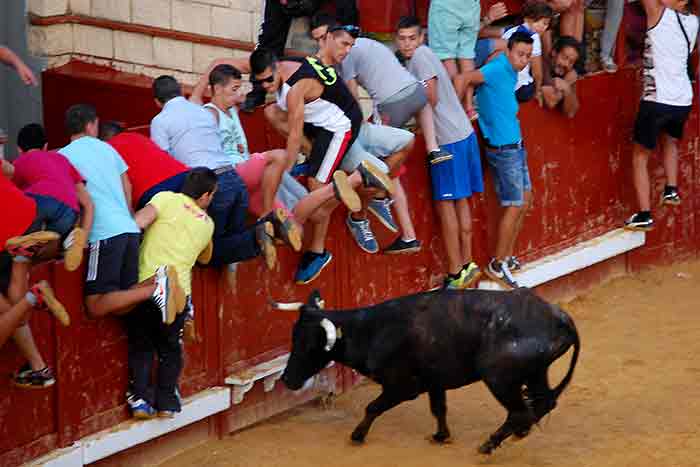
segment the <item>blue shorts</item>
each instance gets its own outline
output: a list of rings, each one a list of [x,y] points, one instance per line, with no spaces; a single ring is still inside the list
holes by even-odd
[[[487,160],[491,169],[494,181],[494,187],[502,206],[506,207],[511,206],[522,206],[524,203],[524,192],[532,191],[532,187],[527,164],[527,153],[523,145],[518,149],[512,149],[497,151],[493,151],[486,149]]]
[[[470,197],[474,193],[483,192],[483,177],[477,135],[474,133],[465,139],[454,143],[440,146],[442,150],[450,153],[453,157],[438,161],[429,161],[429,165],[432,184],[433,199],[438,201],[447,200],[457,200]]]
[[[36,215],[32,224],[28,229],[26,233],[30,233],[41,230],[51,231],[57,233],[64,239],[73,229],[76,225],[78,218],[78,213],[65,204],[52,197],[30,193],[25,193],[30,197],[34,199],[36,203]]]

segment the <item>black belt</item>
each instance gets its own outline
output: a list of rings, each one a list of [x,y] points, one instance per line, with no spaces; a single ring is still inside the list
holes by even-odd
[[[225,165],[214,170],[215,175],[221,175],[228,172],[235,170],[235,167],[232,165]]]
[[[521,142],[510,144],[503,145],[499,146],[493,146],[487,143],[486,142],[486,146],[487,150],[494,151],[498,151],[513,150],[522,149],[523,145],[522,140]]]

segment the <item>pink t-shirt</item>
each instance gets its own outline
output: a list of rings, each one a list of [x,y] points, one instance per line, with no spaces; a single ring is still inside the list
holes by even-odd
[[[51,197],[63,203],[78,212],[80,211],[75,184],[85,181],[81,175],[64,156],[56,152],[38,151],[39,150],[23,154],[14,161],[15,172],[13,179],[14,183],[22,190],[29,193]]]

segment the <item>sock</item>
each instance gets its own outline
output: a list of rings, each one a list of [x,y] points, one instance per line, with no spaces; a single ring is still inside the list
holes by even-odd
[[[25,294],[25,299],[35,308],[38,304],[38,298],[33,292],[29,291]]]

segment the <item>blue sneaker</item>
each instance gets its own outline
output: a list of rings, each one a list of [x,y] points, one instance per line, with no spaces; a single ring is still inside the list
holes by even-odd
[[[332,260],[332,254],[326,250],[321,254],[314,253],[310,251],[305,252],[303,255],[295,276],[295,280],[297,284],[306,284],[317,278],[321,272]]]
[[[375,215],[380,222],[389,230],[395,233],[398,233],[398,227],[393,218],[391,210],[391,205],[394,201],[389,198],[377,199],[375,198],[370,201],[368,205],[368,211]]]
[[[371,254],[377,253],[379,250],[378,244],[370,227],[368,219],[357,221],[353,220],[349,214],[345,222],[358,246],[364,251]]]
[[[150,419],[156,417],[157,413],[155,409],[147,402],[143,399],[139,398],[132,394],[130,394],[127,401],[132,413],[132,416],[137,419]]]

